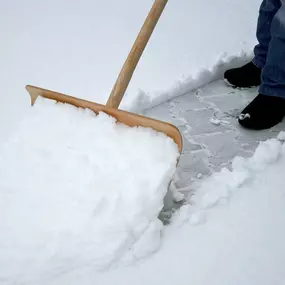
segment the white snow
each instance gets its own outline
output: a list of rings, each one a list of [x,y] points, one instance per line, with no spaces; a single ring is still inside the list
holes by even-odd
[[[245,113],[247,114],[240,114],[239,117],[240,120],[245,120],[243,119],[250,118],[251,117],[249,113]]]
[[[172,198],[175,202],[179,202],[178,203],[183,201],[185,199],[185,195],[184,194],[177,191],[176,191],[172,193]]]
[[[283,132],[280,132],[277,138],[282,141],[283,140],[284,142],[285,138],[285,131],[281,131]]]
[[[94,270],[100,270],[114,266],[121,262],[127,263],[146,256],[156,251],[160,245],[162,222],[157,218],[163,206],[163,199],[166,194],[170,180],[174,173],[179,152],[176,144],[165,135],[146,128],[134,128],[115,124],[115,119],[102,113],[97,116],[91,111],[79,109],[68,105],[56,104],[52,101],[40,99],[30,111],[30,115],[22,121],[16,133],[6,141],[0,153],[0,280],[7,280],[8,284],[15,283],[30,284],[34,282],[41,283],[42,279],[78,268],[90,267]]]
[[[285,181],[282,176],[285,166],[285,144],[275,139],[271,139],[260,144],[252,158],[236,158],[233,163],[233,170],[231,171],[225,169],[202,182],[200,188],[191,200],[190,204],[182,207],[173,218],[172,224],[164,230],[164,241],[160,250],[153,256],[135,265],[97,273],[93,269],[79,270],[42,284],[59,284],[63,285],[82,284],[111,284],[151,284],[207,285],[209,284],[226,285],[230,284],[263,285],[273,284],[280,285],[284,284],[285,276],[284,266],[285,262],[285,206]]]
[[[40,100],[35,107],[30,108],[29,96],[24,89],[25,84],[32,84],[101,103],[105,103],[128,52],[154,0],[134,1],[65,0],[27,1],[2,1],[0,12],[0,31],[2,38],[0,49],[1,102],[0,107],[0,284],[49,285],[111,285],[116,284],[155,285],[159,284],[198,285],[284,285],[285,279],[285,186],[283,176],[285,165],[285,132],[281,132],[277,138],[262,142],[251,158],[235,158],[232,163],[232,170],[224,169],[207,178],[201,174],[197,175],[199,186],[189,201],[177,211],[169,226],[163,227],[157,216],[162,207],[168,179],[172,174],[177,153],[171,141],[150,131],[142,130],[135,131],[123,126],[115,126],[113,119],[103,114],[95,117],[92,113]],[[137,69],[120,107],[138,112],[190,91],[221,77],[224,70],[246,62],[252,55],[252,48],[256,44],[255,31],[260,0],[191,0],[169,1]],[[185,197],[181,192],[173,192],[175,200],[181,202]],[[252,143],[250,131],[246,136],[245,143]],[[230,109],[238,108],[233,100]],[[219,140],[222,149],[225,142]]]
[[[140,28],[154,0],[134,1],[126,0],[116,1],[84,0],[80,1],[54,0],[45,1],[27,0],[15,0],[13,1],[2,1],[0,12],[0,33],[2,37],[2,43],[0,47],[0,62],[1,94],[0,119],[1,137],[8,133],[28,110],[29,97],[24,88],[26,83],[84,98],[100,103],[106,102],[117,76]],[[216,0],[214,4],[212,0],[182,0],[178,1],[169,1],[138,66],[121,106],[125,109],[140,111],[186,92],[219,77],[225,69],[245,61],[252,53],[252,46],[256,44],[255,31],[260,0]]]
[[[203,174],[201,173],[200,172],[197,176],[197,179],[202,179],[203,178]]]
[[[211,118],[210,122],[214,125],[218,126],[219,125],[221,124],[221,120],[220,120],[216,118]]]

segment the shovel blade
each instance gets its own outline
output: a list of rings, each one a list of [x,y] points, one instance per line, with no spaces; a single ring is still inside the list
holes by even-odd
[[[49,99],[54,100],[58,102],[70,104],[77,107],[82,108],[86,108],[90,109],[96,113],[103,112],[115,118],[117,122],[122,123],[131,127],[140,127],[151,128],[156,131],[161,132],[173,139],[173,141],[177,144],[179,152],[181,153],[183,144],[182,137],[180,132],[177,127],[169,123],[136,114],[118,109],[108,107],[104,105],[74,97],[60,93],[45,89],[29,85],[27,85],[26,89],[29,93],[31,97],[31,103],[33,106],[36,100],[39,96]]]

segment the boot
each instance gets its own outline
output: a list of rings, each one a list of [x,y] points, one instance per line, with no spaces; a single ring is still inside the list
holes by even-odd
[[[259,86],[261,83],[261,69],[255,65],[251,62],[241,67],[228,70],[225,72],[224,77],[225,82],[231,86],[241,88],[246,88],[250,87]]]
[[[241,113],[238,120],[239,124],[246,128],[254,130],[259,130],[268,129],[280,123],[285,115],[285,98],[270,96],[259,94]]]

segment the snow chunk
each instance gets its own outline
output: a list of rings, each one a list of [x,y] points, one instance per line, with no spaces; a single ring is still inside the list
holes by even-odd
[[[198,178],[196,179],[202,179],[203,178],[203,174],[202,173],[198,173],[196,177]]]
[[[239,116],[239,120],[241,120],[250,119],[251,117],[249,113],[245,113],[247,114],[240,114]]]
[[[278,140],[285,141],[285,131],[281,131],[278,135],[277,138]]]
[[[69,105],[58,104],[39,98],[28,117],[20,125],[19,129],[4,145],[0,153],[0,279],[7,278],[28,284],[31,276],[36,277],[70,271],[90,265],[94,270],[107,268],[120,261],[127,253],[136,258],[144,257],[158,248],[160,243],[160,232],[162,228],[158,215],[163,206],[163,199],[167,191],[170,180],[175,171],[178,154],[177,144],[163,134],[144,128],[131,128],[121,124],[116,124],[114,119],[103,113],[97,116],[89,110],[78,109]]]
[[[221,124],[221,120],[215,118],[211,118],[210,121],[212,124],[217,126]]]
[[[173,191],[172,194],[173,196],[173,200],[178,203],[183,201],[185,199],[185,195],[182,193],[177,191]]]

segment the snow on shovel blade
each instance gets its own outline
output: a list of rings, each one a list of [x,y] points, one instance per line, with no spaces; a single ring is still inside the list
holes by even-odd
[[[173,139],[173,140],[177,145],[179,153],[182,153],[182,137],[178,129],[174,126],[168,123],[128,112],[120,110],[118,108],[133,75],[134,71],[145,48],[158,21],[167,3],[167,0],[155,0],[155,1],[138,35],[128,56],[123,66],[107,102],[106,105],[103,105],[77,98],[56,92],[29,85],[26,86],[27,91],[30,93],[32,106],[34,104],[38,96],[54,100],[58,102],[71,104],[77,107],[92,109],[96,113],[103,112],[115,118],[117,122],[122,123],[131,127],[135,127],[139,126],[147,128],[151,128],[156,131],[160,132]]]
[[[158,132],[162,132],[167,136],[173,139],[173,141],[177,144],[179,152],[181,153],[183,143],[181,134],[177,127],[169,123],[154,119],[118,109],[108,107],[104,105],[74,97],[60,93],[45,89],[29,85],[27,85],[26,88],[29,93],[31,97],[31,103],[33,106],[36,100],[39,96],[49,99],[54,100],[58,102],[70,104],[77,107],[82,108],[86,108],[90,109],[96,113],[103,112],[115,118],[117,122],[122,123],[131,127],[135,127],[139,126],[147,128],[151,128]]]

